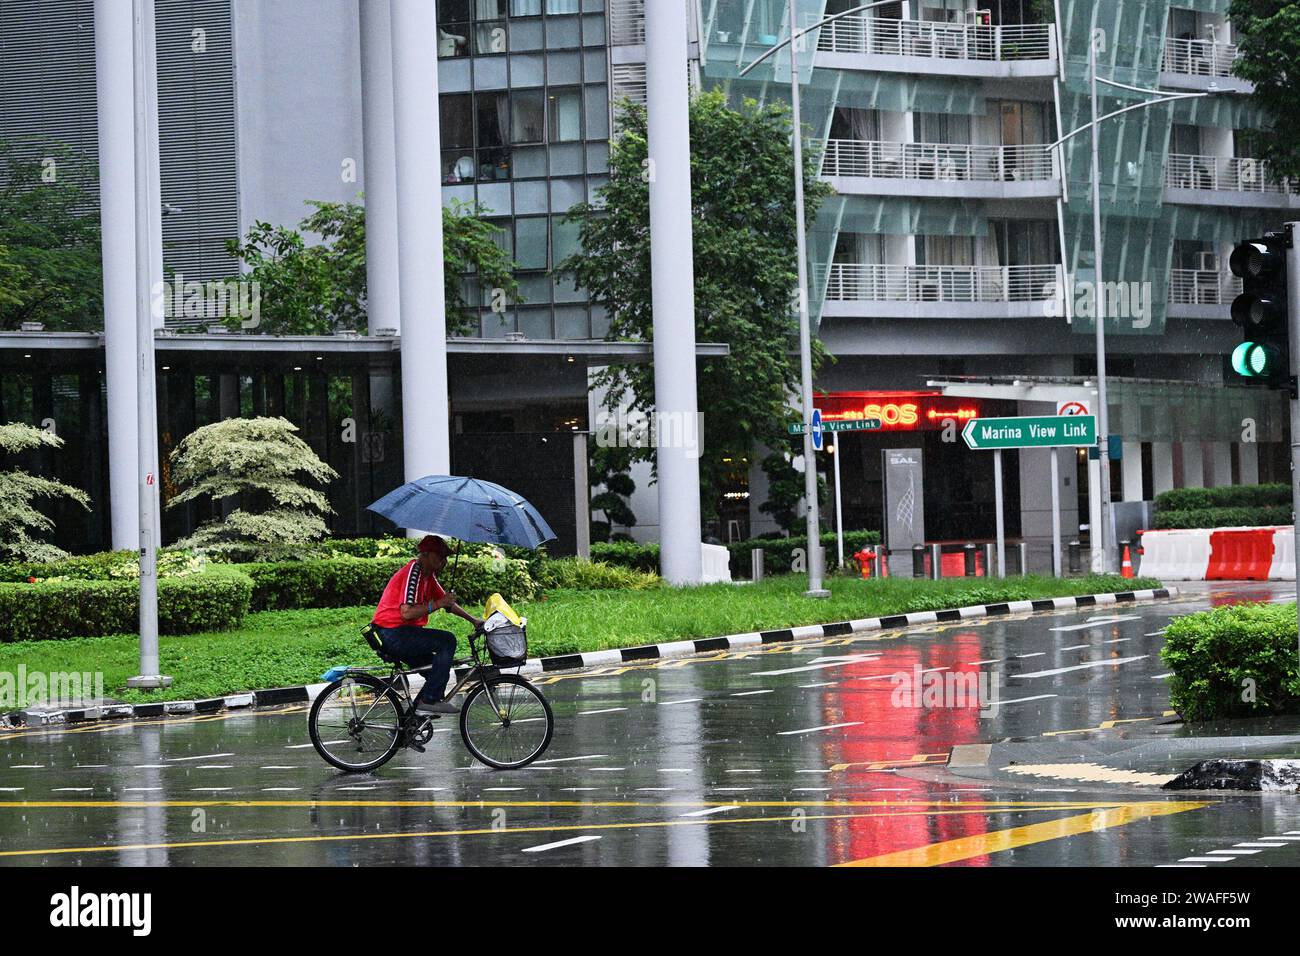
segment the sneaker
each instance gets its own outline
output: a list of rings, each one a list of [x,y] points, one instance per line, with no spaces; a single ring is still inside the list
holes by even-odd
[[[459,713],[459,709],[452,703],[444,701],[430,703],[426,702],[417,702],[415,709],[415,713],[420,716],[434,716],[444,714],[454,714]]]

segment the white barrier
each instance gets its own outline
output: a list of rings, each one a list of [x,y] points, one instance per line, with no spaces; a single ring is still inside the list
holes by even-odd
[[[1142,554],[1138,573],[1145,576],[1174,580],[1204,580],[1209,565],[1211,529],[1179,529],[1181,530],[1145,531],[1140,537]]]
[[[1269,580],[1287,580],[1294,581],[1296,577],[1296,557],[1294,527],[1280,527],[1275,530],[1274,539],[1274,554],[1269,573]]]
[[[701,543],[701,557],[702,583],[731,583],[730,560],[730,552],[725,546]]]

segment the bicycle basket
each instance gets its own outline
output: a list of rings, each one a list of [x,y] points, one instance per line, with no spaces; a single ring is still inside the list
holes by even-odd
[[[526,628],[505,622],[490,630],[485,631],[485,642],[493,664],[498,667],[515,667],[523,664],[527,657],[527,649]]]

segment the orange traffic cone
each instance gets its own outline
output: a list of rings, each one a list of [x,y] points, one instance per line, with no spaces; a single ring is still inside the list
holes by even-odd
[[[1126,543],[1123,550],[1121,568],[1121,578],[1132,579],[1134,576],[1129,547]]]

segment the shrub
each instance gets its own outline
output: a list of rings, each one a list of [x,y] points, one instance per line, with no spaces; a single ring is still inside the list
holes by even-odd
[[[1295,604],[1241,604],[1227,605],[1177,618],[1167,627],[1161,657],[1173,673],[1170,682],[1170,704],[1187,721],[1199,721],[1228,717],[1300,712],[1300,675],[1297,671],[1297,620]]]
[[[1219,528],[1228,527],[1252,527],[1291,524],[1293,513],[1291,504],[1281,505],[1265,505],[1250,507],[1220,507],[1168,510],[1157,511],[1154,521],[1155,529]]]
[[[588,561],[572,557],[547,560],[542,566],[538,582],[545,589],[573,589],[594,590],[603,589],[646,590],[660,585],[660,578],[655,574],[600,562]]]
[[[0,582],[27,582],[32,578],[43,580],[62,578],[78,580],[139,580],[139,557],[136,551],[124,550],[69,557],[49,562],[24,562],[0,564]],[[206,569],[209,561],[184,549],[166,549],[158,553],[158,571],[160,579],[198,573]]]
[[[593,561],[648,573],[657,573],[660,565],[659,547],[657,543],[642,543],[619,541],[617,542],[592,542],[591,547],[591,557]]]
[[[806,536],[756,538],[732,543],[727,546],[732,556],[731,564],[733,575],[748,577],[750,572],[750,550],[761,547],[764,551],[764,568],[766,574],[790,574],[794,559],[793,551],[797,548],[805,548]],[[880,534],[875,531],[845,531],[844,536],[846,564],[849,560],[850,555],[865,546],[880,544]],[[821,535],[821,544],[827,551],[828,558],[833,559],[837,540],[834,532],[826,532]],[[833,561],[828,560],[828,569]]]
[[[390,578],[411,559],[402,557],[366,559],[343,557],[329,560],[275,562],[237,565],[253,582],[252,609],[258,611],[303,608],[326,608],[376,605]],[[509,601],[526,600],[533,596],[536,587],[523,561],[511,559],[497,560],[460,556],[454,574],[451,563],[439,576],[441,583],[455,590],[462,605],[482,603],[492,592],[499,592]]]
[[[138,632],[138,584],[135,580],[107,579],[63,579],[36,583],[0,583],[0,641],[36,640],[75,637],[89,637]],[[254,582],[234,569],[213,567],[200,573],[160,580],[158,586],[158,614],[160,634],[182,634],[234,628],[242,622],[249,608]]]
[[[1228,507],[1253,507],[1273,505],[1285,505],[1289,507],[1292,499],[1290,486],[1286,484],[1268,484],[1251,486],[1230,486],[1214,488],[1187,488],[1170,490],[1159,494],[1154,501],[1157,512],[1164,510],[1189,510]]]

